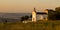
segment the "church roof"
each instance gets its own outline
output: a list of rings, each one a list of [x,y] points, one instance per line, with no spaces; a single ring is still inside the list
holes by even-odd
[[[48,13],[42,12],[35,12],[38,14],[46,14]]]

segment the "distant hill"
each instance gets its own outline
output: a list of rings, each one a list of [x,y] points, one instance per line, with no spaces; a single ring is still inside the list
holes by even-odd
[[[1,18],[8,18],[9,20],[7,21],[20,21],[17,19],[21,19],[19,18],[26,15],[30,16],[32,14],[30,13],[0,13],[0,23],[2,21]],[[4,21],[4,20],[3,19],[3,21]]]
[[[0,13],[0,17],[5,17],[10,18],[19,17],[23,16],[28,15],[28,16],[32,14],[30,13]]]

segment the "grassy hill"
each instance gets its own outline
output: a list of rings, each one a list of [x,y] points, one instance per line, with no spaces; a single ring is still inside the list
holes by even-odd
[[[60,30],[60,21],[36,21],[38,22],[34,22],[24,23],[19,22],[13,23],[4,23],[6,24],[0,23],[0,30]]]

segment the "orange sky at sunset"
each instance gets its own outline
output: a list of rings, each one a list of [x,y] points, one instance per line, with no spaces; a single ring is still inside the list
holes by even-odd
[[[32,12],[34,7],[36,7],[37,11],[43,11],[45,9],[49,8],[54,9],[56,7],[60,6],[60,0],[0,0],[0,12],[11,13],[31,13]]]

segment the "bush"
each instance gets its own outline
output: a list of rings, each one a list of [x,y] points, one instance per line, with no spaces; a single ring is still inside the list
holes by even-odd
[[[27,16],[22,16],[21,19],[21,21],[28,20],[29,18],[29,16],[25,15]]]

